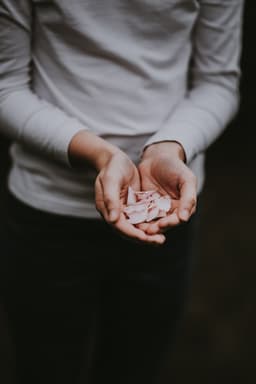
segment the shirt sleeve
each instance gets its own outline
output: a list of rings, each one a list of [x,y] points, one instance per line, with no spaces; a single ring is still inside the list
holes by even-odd
[[[165,141],[177,141],[183,146],[188,164],[198,153],[205,151],[216,139],[235,116],[239,105],[239,92],[241,41],[243,0],[199,0],[199,14],[191,37],[192,53],[188,74],[189,81],[187,94],[174,111],[164,126],[146,141],[145,147],[156,142]]]
[[[0,0],[0,132],[6,135],[13,140],[23,143],[44,154],[69,165],[68,152],[68,146],[73,136],[79,131],[86,128],[79,121],[46,101],[39,98],[33,91],[31,87],[31,46],[32,2],[29,0]]]

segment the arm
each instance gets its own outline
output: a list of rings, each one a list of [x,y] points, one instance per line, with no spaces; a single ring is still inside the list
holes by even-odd
[[[0,130],[13,140],[21,142],[46,156],[72,167],[81,166],[89,162],[97,169],[98,175],[95,186],[96,206],[106,221],[112,225],[124,235],[140,241],[158,243],[163,241],[163,235],[150,236],[127,222],[121,213],[121,201],[120,196],[126,193],[129,184],[133,185],[136,189],[140,188],[139,176],[135,166],[122,151],[87,130],[79,121],[53,105],[38,97],[31,88],[31,46],[32,2],[28,0],[0,0]]]
[[[21,142],[45,155],[69,165],[68,152],[68,146],[71,139],[77,132],[86,129],[78,120],[68,115],[63,111],[38,97],[31,88],[31,46],[32,2],[28,0],[0,0],[0,128],[1,132],[13,140]]]
[[[236,113],[239,100],[239,86],[240,70],[239,63],[241,47],[241,31],[243,0],[200,0],[200,10],[193,36],[193,44],[191,65],[189,74],[191,82],[186,96],[169,119],[165,127],[152,136],[146,144],[140,165],[141,180],[143,189],[149,189],[154,186],[173,197],[173,210],[169,216],[159,220],[153,224],[141,226],[147,233],[155,233],[178,224],[183,221],[187,221],[196,209],[196,178],[185,163],[189,164],[192,159],[199,153],[206,150],[209,146],[221,133]]]
[[[96,207],[105,220],[119,232],[129,238],[146,243],[162,244],[166,240],[164,236],[158,233],[147,233],[141,228],[137,228],[128,222],[122,210],[123,206],[126,202],[128,187],[131,186],[136,190],[140,190],[140,179],[138,171],[136,167],[128,157],[120,150],[101,138],[94,135],[87,131],[80,131],[72,139],[69,146],[69,156],[72,165],[82,167],[89,160],[99,173],[95,182],[95,201]]]
[[[199,153],[206,150],[222,132],[233,118],[238,109],[239,97],[240,61],[243,0],[199,0],[200,7],[199,14],[192,37],[192,56],[189,71],[190,85],[186,96],[173,113],[163,128],[150,138],[145,146],[161,141],[172,140],[179,142],[185,150],[187,164]]]

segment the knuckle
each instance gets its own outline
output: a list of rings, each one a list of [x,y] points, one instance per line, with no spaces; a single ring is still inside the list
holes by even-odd
[[[191,207],[195,207],[197,203],[197,201],[195,197],[193,197],[190,199],[190,203]]]

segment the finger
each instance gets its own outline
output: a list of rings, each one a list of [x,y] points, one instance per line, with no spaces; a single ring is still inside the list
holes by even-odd
[[[148,228],[150,225],[150,223],[144,222],[142,223],[136,224],[135,226],[140,229],[146,233]]]
[[[97,211],[98,211],[106,222],[108,219],[108,213],[105,206],[103,201],[99,202],[101,201],[97,201],[96,206]]]
[[[195,205],[191,212],[191,217],[194,213],[195,215],[196,209],[196,205]]]
[[[177,209],[174,211],[169,215],[168,215],[159,221],[159,228],[163,230],[163,229],[167,229],[178,225],[179,223],[180,225],[180,219],[177,212]]]
[[[113,223],[119,220],[120,214],[120,183],[115,179],[109,176],[105,176],[103,180],[101,179],[100,178],[101,188],[102,186],[104,204],[107,212],[107,220],[111,223]]]
[[[123,234],[135,240],[142,242],[156,244],[162,244],[165,240],[165,236],[161,234],[155,234],[151,235],[147,234],[142,230],[129,223],[125,217],[121,214],[120,217],[119,221],[114,224],[114,227]]]
[[[97,210],[106,221],[108,218],[108,214],[103,198],[103,193],[102,189],[101,184],[98,179],[96,179],[95,186],[95,205]]]
[[[161,233],[168,229],[169,228],[171,228],[180,224],[180,220],[178,216],[176,211],[169,215],[156,221],[156,222],[151,223],[148,227],[146,232],[149,234]]]
[[[150,235],[157,234],[161,234],[165,231],[163,229],[159,227],[158,222],[157,224],[154,220],[153,224],[152,222],[148,223],[144,223],[136,224],[136,227],[142,230],[146,233]]]
[[[190,217],[192,214],[193,210],[196,206],[197,197],[196,190],[196,180],[194,176],[189,176],[181,187],[180,193],[181,193],[179,208],[178,213],[178,217],[183,221],[188,221]]]
[[[136,225],[136,227],[142,230],[146,233],[151,235],[159,233],[160,234],[162,234],[164,231],[164,226],[162,227],[160,227],[159,223],[160,219],[150,222],[146,223],[141,223]]]

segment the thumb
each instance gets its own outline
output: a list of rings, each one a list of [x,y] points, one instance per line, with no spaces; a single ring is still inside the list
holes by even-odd
[[[105,206],[107,211],[108,219],[111,223],[114,223],[118,221],[120,216],[121,207],[120,206],[120,184],[116,181],[118,180],[109,177],[105,182],[103,188],[103,197]]]
[[[178,211],[178,215],[181,221],[188,221],[194,210],[196,206],[197,197],[196,188],[196,179],[194,175],[192,175],[185,180],[181,187],[180,192],[181,193],[179,210]]]

